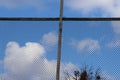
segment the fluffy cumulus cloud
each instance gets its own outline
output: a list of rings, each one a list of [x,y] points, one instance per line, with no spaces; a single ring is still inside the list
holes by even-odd
[[[24,46],[20,46],[19,43],[15,42],[9,42],[7,45],[4,61],[4,63],[5,73],[1,74],[0,75],[3,79],[8,80],[55,80],[56,68],[56,60],[48,60],[45,56],[46,51],[45,50],[44,46],[38,43],[34,42],[27,42]],[[63,80],[64,78],[64,76],[62,72],[66,69],[70,70],[76,67],[71,63],[67,63],[65,64],[61,63],[61,79]]]
[[[86,40],[74,41],[71,42],[74,47],[79,51],[81,51],[79,52],[83,51],[93,52],[100,49],[100,46],[98,41],[97,40],[89,39],[84,39]]]
[[[57,34],[54,32],[50,32],[48,33],[43,35],[42,40],[41,39],[42,44],[46,47],[51,47],[56,45],[58,40]]]
[[[22,47],[21,48],[17,42],[9,42],[7,46],[6,53],[6,55],[4,61],[5,68],[7,72],[6,74],[8,79],[11,80],[39,80],[37,79],[42,80],[53,80],[54,77],[55,79],[55,65],[56,65],[55,61],[48,61],[45,57],[44,59],[45,50],[43,46],[41,44],[32,42],[28,42],[25,44],[26,45]]]
[[[101,15],[104,16],[113,16],[111,17],[115,16],[113,17],[119,17],[120,16],[119,12],[120,14],[120,0],[65,0],[65,2],[67,6],[67,7],[71,9],[79,12],[83,12],[85,14],[89,14],[89,12],[94,12],[94,10],[99,9],[97,10],[102,10],[102,11]]]

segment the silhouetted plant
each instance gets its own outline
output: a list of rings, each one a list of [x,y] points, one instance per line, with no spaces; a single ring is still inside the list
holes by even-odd
[[[100,69],[98,69],[94,72],[92,68],[93,67],[87,68],[85,67],[80,70],[82,71],[78,70],[74,70],[73,73],[69,73],[68,71],[65,71],[65,80],[103,80],[102,76],[100,72]]]

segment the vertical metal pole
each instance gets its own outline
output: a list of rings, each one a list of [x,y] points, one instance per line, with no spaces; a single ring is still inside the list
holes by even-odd
[[[58,51],[57,58],[57,62],[56,75],[56,80],[60,80],[60,67],[61,53],[61,49],[62,35],[62,26],[63,12],[63,0],[60,0],[60,16],[59,25],[59,29],[58,42]]]

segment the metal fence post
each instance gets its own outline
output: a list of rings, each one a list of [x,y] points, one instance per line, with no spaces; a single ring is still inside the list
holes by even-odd
[[[62,26],[63,12],[63,0],[60,0],[60,16],[59,25],[59,29],[58,42],[58,48],[57,61],[56,74],[56,80],[60,80],[60,66],[61,54],[61,50],[62,36]]]

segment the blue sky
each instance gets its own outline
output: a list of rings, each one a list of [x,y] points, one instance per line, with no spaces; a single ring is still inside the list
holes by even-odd
[[[0,0],[0,8],[1,14],[0,12],[0,17],[58,17],[59,15],[59,0],[50,0],[52,1],[44,0],[20,0],[22,1],[14,0]],[[120,4],[119,0],[105,0],[107,1],[101,0],[90,0],[92,1],[86,0],[64,0],[64,17],[118,17],[120,16],[119,12],[120,14]]]
[[[53,80],[55,79],[55,75],[57,52],[57,45],[58,25],[59,21],[0,21],[0,77],[2,77],[8,80]],[[119,61],[120,51],[120,22],[118,21],[73,21],[75,22],[69,21],[64,21],[63,24],[62,48],[61,69],[61,78],[62,80],[64,73],[63,75],[62,71],[67,70],[72,70],[76,68],[77,67],[82,67],[86,64],[93,66],[95,69],[99,67],[102,69],[102,73],[105,78],[106,76],[108,80],[119,80],[120,68],[119,70],[120,65]],[[14,0],[0,0],[0,17],[58,17],[59,15],[59,1],[35,0],[29,0],[31,1],[25,0],[18,1]],[[119,11],[120,13],[120,5],[119,0],[113,1],[115,0],[97,0],[99,1],[94,0],[88,1],[90,0],[65,0],[64,7],[64,17],[118,17],[120,16]],[[48,77],[44,76],[42,75],[47,75]]]
[[[106,74],[106,78],[107,77],[111,80],[115,79],[118,80],[120,76],[119,77],[120,72],[118,67],[120,66],[119,62],[118,62],[120,54],[119,55],[120,49],[119,50],[120,44],[119,35],[120,28],[118,27],[119,25],[119,21],[112,21],[114,22],[108,21],[77,21],[75,22],[65,21],[63,26],[63,30],[62,49],[62,54],[61,63],[65,65],[71,67],[69,66],[74,65],[76,67],[81,67],[86,64],[89,65],[94,66],[94,68],[96,68],[100,67],[102,70],[103,74]],[[11,73],[11,74],[15,74],[12,70],[12,69],[16,68],[17,61],[21,61],[19,56],[23,56],[23,61],[25,58],[23,54],[25,50],[22,50],[23,46],[25,48],[29,47],[26,45],[31,42],[31,47],[33,43],[35,43],[40,45],[44,48],[45,53],[42,54],[42,57],[47,60],[49,65],[53,65],[53,63],[55,68],[55,62],[57,54],[57,40],[58,26],[58,22],[56,21],[51,21],[47,22],[43,21],[36,21],[38,22],[32,21],[33,22],[25,21],[13,21],[15,22],[9,21],[1,21],[0,24],[0,34],[1,38],[0,43],[0,53],[1,66],[5,66],[5,70],[4,72],[3,67],[0,68],[1,70],[1,75],[7,73],[7,71]],[[19,52],[19,48],[18,51],[15,46],[17,45],[15,44],[19,45],[20,51],[23,51],[23,53]],[[33,54],[28,54],[34,56],[36,56],[34,54],[34,50],[38,50],[33,48]],[[19,70],[19,69],[15,69],[17,73]],[[26,66],[28,62],[26,60]],[[18,73],[16,75],[20,75],[20,73]],[[15,66],[11,66],[10,64],[14,65]],[[17,55],[15,54],[20,54],[22,55]],[[40,56],[39,54],[40,58],[41,60],[41,54]],[[10,78],[9,74],[7,74]],[[21,64],[22,66],[22,63],[18,63]],[[12,78],[14,79],[13,75]],[[26,50],[29,51],[29,49]],[[50,70],[52,70],[51,67]]]

